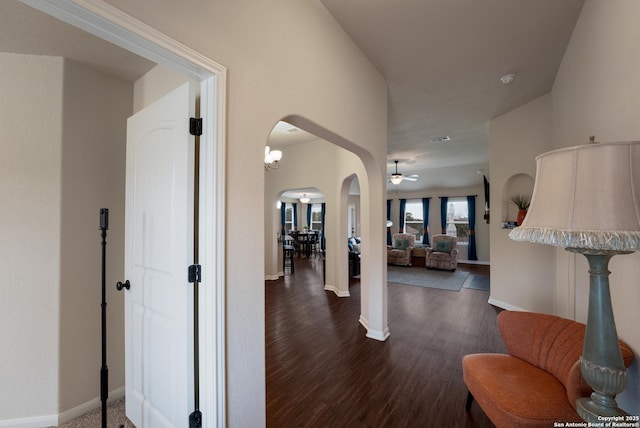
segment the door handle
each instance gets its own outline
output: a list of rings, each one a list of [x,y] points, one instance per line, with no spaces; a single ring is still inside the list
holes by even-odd
[[[130,284],[129,280],[126,280],[124,283],[120,282],[121,281],[117,282],[116,287],[118,291],[120,291],[124,288],[126,288],[128,291],[130,288]]]

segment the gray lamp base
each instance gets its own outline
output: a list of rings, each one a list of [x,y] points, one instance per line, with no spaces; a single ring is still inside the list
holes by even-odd
[[[580,362],[582,376],[594,391],[589,398],[582,398],[576,401],[577,412],[586,422],[602,422],[602,417],[628,415],[616,405],[615,396],[623,391],[626,385],[626,370],[624,366],[614,320],[609,287],[609,274],[608,265],[610,258],[617,254],[629,254],[622,251],[608,251],[567,248],[568,251],[582,254],[586,257],[589,264],[590,284],[589,303],[583,351]]]
[[[603,422],[603,417],[628,416],[628,413],[617,407],[613,407],[605,406],[595,401],[591,398],[585,398],[577,399],[576,405],[578,415],[587,422]]]

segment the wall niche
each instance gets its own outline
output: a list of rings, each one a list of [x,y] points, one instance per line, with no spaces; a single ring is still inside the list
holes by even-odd
[[[506,181],[503,189],[501,201],[502,201],[502,228],[510,228],[514,226],[517,218],[518,209],[512,201],[512,197],[519,195],[529,196],[529,200],[533,194],[534,182],[534,178],[527,174],[521,173],[512,176]]]

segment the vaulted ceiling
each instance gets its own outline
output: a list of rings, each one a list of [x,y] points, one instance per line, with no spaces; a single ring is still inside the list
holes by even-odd
[[[550,91],[563,56],[583,4],[583,0],[320,0],[386,79],[388,86],[388,173],[392,172],[393,160],[398,160],[401,173],[421,175],[417,182],[401,182],[399,190],[421,189],[427,187],[461,187],[482,182],[478,169],[489,175],[489,121]],[[507,74],[515,74],[514,82],[504,85],[499,78]],[[436,141],[447,135],[451,141]]]

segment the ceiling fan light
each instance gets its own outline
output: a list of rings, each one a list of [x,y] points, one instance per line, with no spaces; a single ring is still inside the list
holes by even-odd
[[[397,185],[401,183],[403,179],[403,178],[401,175],[397,174],[392,174],[390,180],[393,183],[391,184]]]

